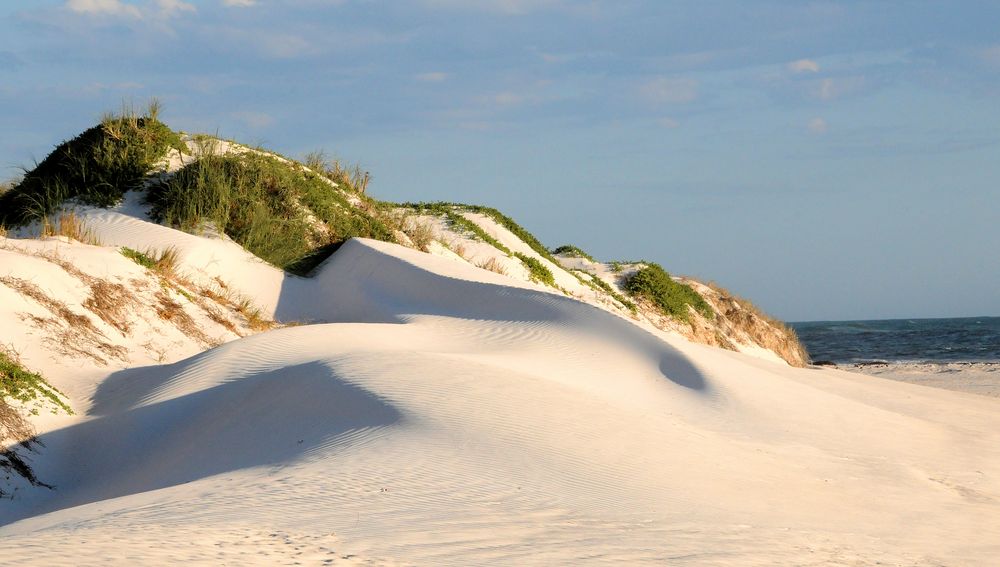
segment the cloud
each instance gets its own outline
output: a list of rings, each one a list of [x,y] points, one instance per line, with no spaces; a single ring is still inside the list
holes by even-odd
[[[124,3],[119,0],[68,0],[65,5],[69,10],[77,13],[101,15],[126,16],[136,18],[142,18],[142,14],[138,7],[130,4]]]
[[[673,129],[679,127],[680,125],[678,121],[672,118],[668,117],[664,117],[657,120],[656,123],[664,128]]]
[[[808,59],[800,59],[787,64],[787,69],[794,73],[800,73],[809,72],[814,73],[819,72],[820,66],[816,61]]]
[[[683,78],[674,78],[660,77],[647,82],[639,87],[640,96],[650,102],[657,104],[671,104],[691,102],[698,97],[698,83],[695,79]]]
[[[223,0],[223,5],[227,7],[235,7],[240,8],[251,7],[256,5],[256,0]]]
[[[808,122],[806,126],[809,131],[818,134],[822,134],[828,131],[829,126],[825,119],[817,117],[812,119]]]
[[[511,15],[523,15],[540,10],[561,7],[565,4],[562,0],[424,0],[424,4],[434,8],[459,9],[469,9]]]
[[[508,91],[506,92],[502,92],[492,96],[492,101],[499,106],[514,106],[525,102],[526,98],[525,96],[518,93]]]
[[[830,78],[826,78],[821,80],[814,85],[813,94],[822,100],[831,100],[860,91],[864,88],[866,81],[864,76],[848,76],[850,77]]]
[[[448,78],[449,74],[442,72],[429,72],[425,73],[422,73],[415,76],[415,80],[422,82],[440,82],[444,81]]]
[[[996,69],[1000,69],[1000,45],[996,45],[983,49],[979,52],[979,56],[982,61],[988,65]]]
[[[239,120],[248,126],[255,129],[263,129],[275,123],[274,117],[269,114],[263,112],[247,111],[231,113],[233,117]]]
[[[196,8],[191,4],[178,0],[156,0],[156,3],[159,9],[159,14],[163,17],[172,17],[181,12],[195,12]]]
[[[157,0],[143,8],[117,0],[67,0],[65,7],[75,13],[124,17],[136,19],[143,19],[149,16],[162,19],[173,17],[183,12],[195,12],[197,8],[192,4],[179,0]]]

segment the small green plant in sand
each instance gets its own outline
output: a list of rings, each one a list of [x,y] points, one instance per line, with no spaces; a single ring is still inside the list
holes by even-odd
[[[56,406],[71,414],[73,410],[60,399],[56,389],[45,381],[41,375],[25,369],[22,365],[16,353],[8,347],[0,347],[0,398],[6,399],[10,398],[26,403],[38,400],[40,396],[50,401]]]

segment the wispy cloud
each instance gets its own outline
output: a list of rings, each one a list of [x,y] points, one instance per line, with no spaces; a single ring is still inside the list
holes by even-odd
[[[424,82],[434,83],[435,82],[441,82],[446,81],[449,75],[444,72],[427,72],[418,74],[414,77],[417,81]]]
[[[565,9],[572,6],[562,0],[423,0],[424,5],[434,8],[445,8],[483,11],[509,15],[524,15],[541,10],[564,7]]]
[[[991,67],[996,69],[1000,69],[1000,45],[994,45],[980,50],[979,56],[982,61]]]
[[[85,14],[123,16],[134,18],[142,18],[142,14],[138,7],[118,0],[68,0],[65,5],[66,8],[73,12]]]
[[[821,80],[814,84],[813,95],[822,100],[831,100],[861,91],[866,86],[866,80],[864,76],[857,75],[852,76],[833,78],[826,78]]]
[[[223,5],[227,7],[235,7],[240,8],[251,7],[256,5],[256,0],[223,0]]]
[[[826,120],[820,117],[815,117],[808,122],[806,126],[809,131],[816,134],[822,134],[827,132],[829,128],[828,124]]]
[[[671,129],[678,128],[680,125],[678,121],[672,118],[668,117],[664,117],[657,120],[656,123],[664,128]]]
[[[690,102],[698,98],[698,81],[690,78],[676,78],[660,77],[642,84],[639,88],[639,93],[641,97],[650,102],[657,104],[673,104]]]
[[[195,12],[196,8],[193,4],[179,0],[157,0],[142,7],[119,0],[67,0],[64,7],[72,12],[82,14],[122,17],[133,19],[160,18],[160,19],[174,17],[184,12]]]
[[[262,129],[270,126],[274,124],[275,120],[273,116],[267,113],[254,111],[241,111],[232,113],[233,118],[235,118],[253,129]]]
[[[803,73],[807,72],[816,73],[820,71],[820,65],[816,61],[808,59],[800,59],[787,64],[787,69],[794,73]]]
[[[189,3],[178,0],[156,0],[156,4],[158,8],[158,14],[162,17],[172,17],[182,12],[195,12],[196,10],[195,6]]]

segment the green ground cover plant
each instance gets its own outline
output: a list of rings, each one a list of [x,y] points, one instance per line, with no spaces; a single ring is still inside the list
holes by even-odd
[[[0,226],[17,227],[47,217],[67,200],[74,198],[85,204],[108,207],[118,203],[126,191],[138,187],[156,163],[162,159],[170,147],[185,152],[186,147],[178,135],[158,119],[160,105],[153,100],[142,115],[130,108],[123,108],[120,114],[107,114],[98,125],[90,128],[71,140],[61,143],[43,160],[29,170],[25,168],[23,178],[7,191],[0,194]]]
[[[528,268],[532,281],[542,283],[551,286],[555,286],[555,280],[551,271],[536,258],[514,251],[513,255],[517,258]]]
[[[444,216],[451,226],[495,247],[506,254],[511,255],[512,253],[508,248],[490,235],[478,225],[461,215],[460,211],[465,209],[466,205],[461,205],[443,202],[427,203],[404,203],[399,206],[412,209],[416,214]]]
[[[592,288],[603,291],[620,303],[633,313],[637,310],[636,304],[625,297],[605,281],[596,275],[589,272],[585,272],[591,277],[588,279],[577,276],[579,280]]]
[[[16,354],[6,348],[0,348],[0,397],[4,400],[11,398],[25,403],[38,400],[40,396],[47,399],[71,415],[73,410],[60,399],[55,388],[48,384],[41,375],[27,370],[22,366]]]
[[[714,312],[702,296],[689,286],[674,281],[666,270],[656,263],[642,262],[644,266],[638,269],[625,280],[624,287],[627,292],[634,297],[645,299],[657,306],[663,313],[681,321],[690,322],[689,306],[693,308],[708,319],[714,318]]]

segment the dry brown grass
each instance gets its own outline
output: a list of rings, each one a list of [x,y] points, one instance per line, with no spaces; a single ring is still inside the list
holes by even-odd
[[[488,270],[501,275],[507,276],[508,273],[504,265],[494,257],[490,257],[488,260],[479,262],[475,264],[479,268]]]
[[[244,298],[237,304],[236,309],[245,319],[248,327],[255,331],[262,331],[270,329],[276,326],[275,322],[264,317],[260,311],[251,300]]]
[[[35,435],[35,431],[33,427],[17,408],[11,406],[5,398],[0,397],[0,450],[6,449],[11,443],[17,443],[31,438]]]
[[[153,258],[154,264],[153,270],[160,275],[168,279],[176,276],[179,263],[179,256],[177,248],[171,246],[162,251],[148,254]]]
[[[799,340],[794,330],[781,321],[769,316],[749,300],[734,294],[714,282],[704,284],[716,294],[714,298],[707,298],[713,303],[717,310],[735,330],[744,333],[755,343],[774,352],[792,366],[803,367],[808,363],[809,357],[807,352]]]
[[[73,212],[65,212],[52,217],[44,217],[42,226],[41,237],[61,236],[84,243],[94,245],[100,245],[101,243],[91,228]]]
[[[184,310],[183,305],[171,298],[169,292],[165,289],[160,289],[156,294],[157,303],[154,307],[158,316],[163,320],[169,322],[184,334],[189,337],[206,345],[213,345],[216,341],[207,336],[190,315]]]
[[[138,303],[135,297],[125,286],[102,279],[95,279],[90,284],[90,296],[84,301],[83,306],[96,315],[105,322],[126,336],[131,330],[131,324],[129,320],[129,315]]]
[[[131,331],[131,324],[129,320],[129,313],[138,305],[138,301],[134,293],[123,285],[89,275],[54,253],[38,253],[36,256],[55,264],[88,286],[90,294],[87,300],[83,302],[82,306],[99,317],[99,318],[125,335]]]
[[[422,222],[415,220],[410,220],[404,229],[404,232],[418,249],[428,253],[431,242],[433,242],[436,236],[436,232],[431,224],[427,222]]]
[[[452,243],[450,249],[456,254],[464,259],[466,258],[467,251],[463,243]]]

